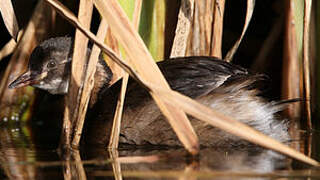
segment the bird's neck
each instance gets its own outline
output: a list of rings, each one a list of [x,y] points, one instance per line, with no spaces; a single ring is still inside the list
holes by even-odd
[[[104,60],[100,54],[99,59],[99,60],[97,64],[96,71],[94,77],[94,85],[91,93],[90,106],[94,105],[103,91],[111,85],[109,84],[112,78],[113,74],[111,70],[107,64]]]

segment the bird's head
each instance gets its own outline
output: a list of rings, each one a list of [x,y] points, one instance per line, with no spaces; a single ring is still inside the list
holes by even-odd
[[[65,37],[61,37],[57,38],[53,38],[45,41],[35,48],[32,53],[30,57],[27,71],[21,75],[9,85],[9,88],[14,88],[23,87],[29,85],[45,90],[53,94],[67,94],[68,90],[70,71],[72,51],[72,42],[71,38]]]

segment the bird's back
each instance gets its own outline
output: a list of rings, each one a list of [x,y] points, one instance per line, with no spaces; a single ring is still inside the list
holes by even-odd
[[[281,122],[275,118],[275,113],[281,109],[281,106],[276,106],[271,102],[267,102],[262,98],[257,96],[258,90],[255,89],[254,84],[261,79],[259,75],[252,75],[242,68],[213,58],[207,57],[188,58],[184,57],[168,60],[158,63],[159,67],[172,89],[195,99],[201,103],[211,107],[215,110],[232,117],[253,127],[260,131],[281,141],[288,140],[287,128],[285,123]],[[126,96],[123,117],[121,127],[120,143],[139,145],[154,145],[181,146],[180,142],[169,124],[146,90],[139,86],[139,84],[131,81],[129,84]],[[88,140],[92,142],[105,143],[108,139],[110,134],[115,107],[120,83],[118,83],[107,91],[104,95],[104,99],[98,103],[94,115],[99,120],[89,125],[89,129],[91,136]],[[240,139],[201,121],[191,117],[190,120],[195,130],[198,135],[202,146],[231,146],[248,145],[248,143]],[[100,131],[96,130],[100,127]]]

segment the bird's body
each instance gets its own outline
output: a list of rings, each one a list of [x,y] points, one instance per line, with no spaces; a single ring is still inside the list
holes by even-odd
[[[255,83],[261,80],[261,75],[252,75],[242,68],[238,66],[210,57],[182,57],[180,58],[171,59],[158,63],[159,67],[172,89],[197,100],[197,101],[233,118],[249,125],[265,134],[283,142],[289,139],[286,123],[277,119],[275,113],[282,110],[282,106],[272,102],[268,102],[258,96],[259,91],[255,87]],[[152,145],[181,146],[180,142],[169,124],[146,90],[140,87],[138,83],[131,81],[128,86],[121,128],[120,143],[139,145]],[[95,75],[100,77],[98,88],[101,89],[97,102],[91,110],[89,118],[86,122],[86,133],[85,140],[90,143],[99,144],[106,144],[109,138],[110,133],[119,90],[119,83],[106,89],[102,89],[101,81],[108,85],[112,74],[104,61],[99,61],[100,67]],[[65,56],[54,60],[55,68],[51,69],[63,71],[55,74],[64,74],[70,76],[70,55],[72,48],[72,42],[70,38],[64,38],[59,41],[59,38],[55,38],[46,41],[40,45],[31,58],[29,64],[29,74],[35,74],[32,69],[32,64],[37,62],[37,58],[48,59],[44,61],[38,61],[37,67],[39,66],[48,68],[33,68],[36,69],[46,69],[50,72],[50,63],[54,58],[50,57],[45,58],[44,56],[53,54],[54,49]],[[191,117],[191,122],[195,130],[199,137],[201,146],[235,146],[250,145],[246,142],[237,137],[229,134],[210,125]],[[26,78],[21,79],[22,75],[9,86],[13,87],[17,87],[23,84],[29,84],[59,94],[66,93],[66,85],[61,86],[53,83],[40,84],[45,80],[40,80],[24,83]],[[58,48],[53,48],[57,42],[62,42],[69,44],[63,51]],[[62,67],[56,66],[62,62],[68,62]],[[69,79],[65,77],[57,79]],[[38,74],[43,74],[43,72],[38,72]],[[45,78],[49,81],[50,77]],[[47,51],[51,53],[42,53]],[[101,80],[101,74],[104,74]],[[69,84],[67,81],[63,84]]]

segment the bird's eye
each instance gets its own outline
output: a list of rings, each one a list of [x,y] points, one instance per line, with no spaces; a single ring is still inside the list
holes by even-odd
[[[56,62],[52,60],[48,62],[50,63],[47,64],[47,68],[51,68],[49,69],[56,67]]]

